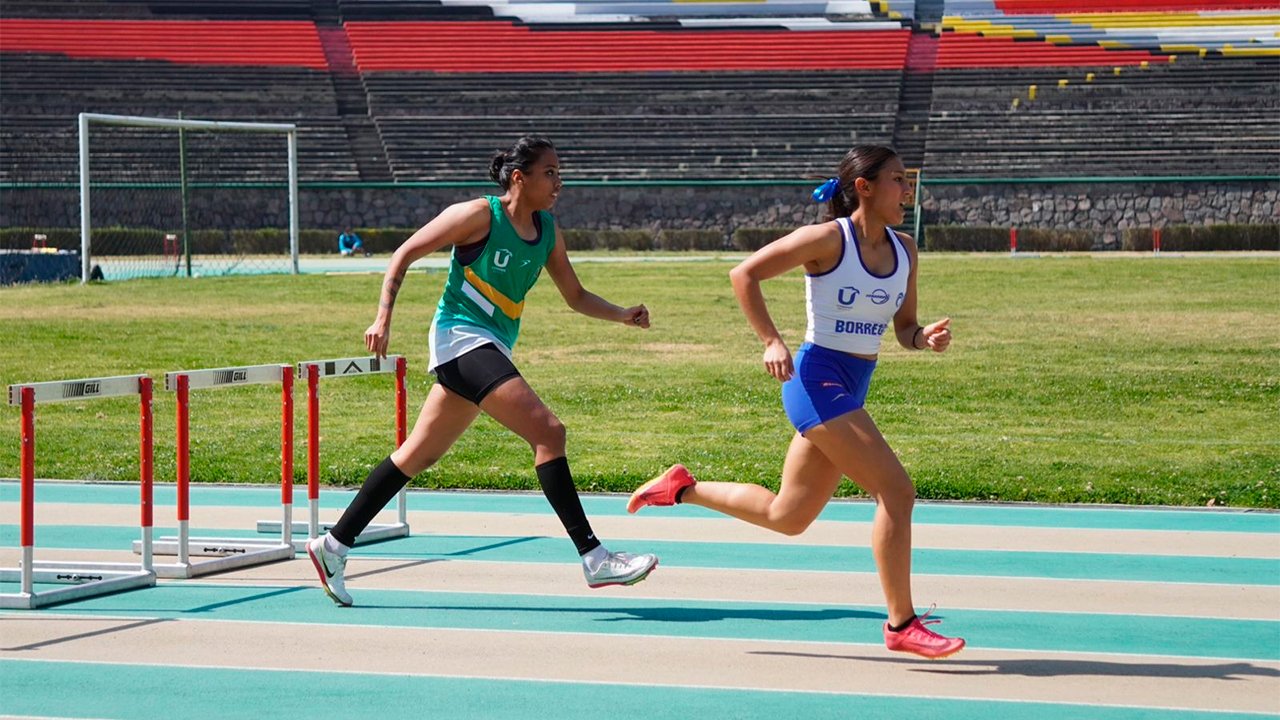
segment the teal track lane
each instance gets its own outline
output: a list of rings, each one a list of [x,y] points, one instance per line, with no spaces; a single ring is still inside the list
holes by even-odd
[[[390,590],[356,590],[356,609],[341,608],[327,601],[318,588],[202,584],[191,581],[163,584],[148,590],[91,598],[47,610],[51,615],[338,625],[562,633],[588,633],[771,641],[863,643],[877,646],[882,643],[881,626],[886,618],[883,607],[720,601],[630,599],[604,596],[591,597]],[[948,632],[974,638],[974,648],[1244,659],[1280,662],[1280,622],[997,610],[954,609],[936,612]]]
[[[1159,530],[1193,532],[1240,532],[1280,534],[1280,513],[1260,511],[1021,505],[982,505],[920,502],[916,507],[912,521],[919,524],[936,524],[1122,530]],[[540,514],[552,513],[541,494],[416,491],[409,493],[409,509],[435,511]],[[136,483],[102,484],[43,482],[37,484],[37,503],[119,504],[138,505],[139,493]],[[279,486],[195,485],[192,489],[192,505],[279,508]],[[875,505],[867,501],[836,501],[826,507],[819,519],[837,522],[871,522]],[[583,495],[583,505],[589,516],[625,516],[625,497]],[[646,508],[645,515],[688,518],[724,517],[700,507]],[[325,489],[321,494],[321,508],[340,512],[353,500],[354,492]],[[176,490],[167,484],[155,487],[155,500],[158,516],[175,504]],[[17,482],[0,481],[0,502],[19,502],[19,490]],[[307,504],[305,486],[295,487],[294,508]]]
[[[1014,702],[834,693],[776,692],[745,689],[659,688],[550,681],[258,670],[252,672],[230,669],[0,660],[5,692],[0,693],[0,713],[8,715],[71,718],[117,718],[121,720],[261,720],[265,718],[447,718],[455,720],[478,718],[528,718],[536,707],[557,720],[594,720],[603,717],[685,720],[695,718],[842,720],[901,720],[905,718],[947,718],[951,720],[1219,720],[1258,720],[1263,715],[1028,702]],[[56,693],[50,686],[51,678],[57,678]]]
[[[913,551],[913,571],[920,574],[1058,579],[1074,579],[1271,586],[1280,585],[1280,559],[1159,556],[1133,554],[974,550],[918,548]],[[610,541],[612,549],[657,553],[666,567],[875,573],[874,560],[868,547],[634,540]],[[501,562],[576,562],[571,543],[566,539],[531,536],[468,536],[417,534],[410,537],[355,547],[353,556],[411,560],[450,559]],[[37,559],[41,548],[70,549],[127,549],[141,536],[137,527],[50,525],[35,528]],[[267,538],[246,530],[192,530],[192,536]],[[0,524],[0,547],[18,546],[18,526]],[[155,537],[177,534],[173,528],[156,528]]]

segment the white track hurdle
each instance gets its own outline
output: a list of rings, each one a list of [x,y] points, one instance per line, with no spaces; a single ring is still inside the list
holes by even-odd
[[[293,530],[300,534],[306,531],[308,539],[317,537],[331,528],[334,523],[321,523],[319,519],[320,429],[319,380],[325,377],[347,377],[395,372],[395,415],[397,448],[404,442],[406,435],[406,391],[405,384],[406,360],[400,355],[389,355],[384,359],[365,357],[300,362],[297,366],[298,377],[307,379],[308,455],[308,484],[309,518],[307,523],[293,523]],[[402,488],[397,497],[397,523],[371,524],[356,539],[357,544],[370,542],[409,535],[405,492]],[[280,523],[259,520],[257,527],[259,533],[280,533]],[[294,540],[294,546],[300,550],[304,549],[307,539]]]
[[[154,544],[155,555],[177,555],[177,563],[155,564],[155,571],[162,578],[186,578],[248,566],[291,559],[295,556],[291,524],[284,523],[280,539],[190,537],[190,465],[189,390],[272,383],[281,384],[281,480],[283,516],[287,521],[292,515],[293,447],[293,378],[291,365],[259,365],[251,366],[168,372],[165,376],[165,390],[176,392],[176,474],[178,537],[160,537]],[[190,559],[192,555],[215,558],[193,564]],[[142,552],[141,547],[135,543],[134,552]]]
[[[0,608],[30,609],[125,590],[156,585],[156,576],[152,568],[152,535],[153,507],[152,496],[153,450],[152,380],[144,375],[125,376],[9,385],[9,405],[21,405],[20,492],[20,543],[22,551],[21,567],[17,569],[0,569],[0,582],[20,582],[20,592],[0,594]],[[74,401],[138,394],[140,401],[140,442],[139,447],[141,563],[36,562],[34,558],[35,440],[35,404]],[[35,583],[72,586],[40,591],[34,589]]]

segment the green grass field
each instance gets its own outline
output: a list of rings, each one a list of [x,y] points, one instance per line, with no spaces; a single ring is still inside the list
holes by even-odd
[[[867,404],[913,477],[921,498],[1280,507],[1280,261],[1273,257],[1178,258],[1075,256],[1011,259],[1001,256],[925,255],[921,270],[921,319],[951,315],[955,341],[946,355],[907,352],[887,342]],[[736,307],[726,278],[734,260],[622,264],[578,263],[585,286],[620,304],[645,302],[655,323],[645,332],[573,314],[546,279],[533,292],[516,358],[522,372],[569,428],[570,460],[582,491],[626,491],[678,460],[702,478],[775,484],[791,430],[780,407],[778,385],[759,367],[760,347]],[[143,373],[160,379],[164,371],[363,355],[362,333],[374,315],[380,275],[144,280],[96,286],[65,285],[0,289],[0,380],[4,383]],[[193,393],[192,420],[193,478],[200,481],[273,482],[278,480],[279,390],[262,386]],[[127,398],[38,406],[38,477],[127,480],[137,476],[137,409]],[[355,484],[392,449],[391,378],[382,376],[323,382],[323,482]],[[528,446],[483,417],[440,464],[414,481],[432,487],[537,489]],[[445,276],[440,272],[414,272],[401,291],[391,349],[409,357],[411,421],[426,392],[426,332]],[[803,276],[793,272],[766,285],[776,318],[794,351],[804,331]],[[173,479],[173,396],[156,390],[156,480]],[[0,440],[0,477],[18,473],[18,411],[10,406]],[[296,396],[298,481],[305,480],[305,403],[301,388]],[[859,492],[846,481],[841,494]]]

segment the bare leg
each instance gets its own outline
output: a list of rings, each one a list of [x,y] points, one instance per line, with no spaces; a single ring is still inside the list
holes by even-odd
[[[864,408],[833,419],[809,431],[806,437],[843,473],[869,493],[878,502],[872,529],[872,547],[887,605],[890,624],[896,626],[908,621],[915,613],[911,591],[911,519],[915,497],[914,487],[905,470]]]
[[[564,426],[522,377],[516,377],[503,383],[482,400],[480,409],[528,442],[533,450],[535,466],[565,456],[566,434]]]
[[[775,494],[765,487],[750,483],[722,482],[700,482],[685,489],[680,502],[706,507],[782,534],[795,535],[802,533],[818,515],[831,498],[841,478],[841,472],[806,436],[796,434],[791,442],[784,465],[779,493]]]
[[[534,453],[535,471],[544,494],[559,518],[566,532],[574,543],[579,555],[584,557],[584,570],[588,572],[588,581],[593,587],[607,582],[592,576],[607,556],[591,528],[580,501],[565,454],[566,430],[558,419],[522,378],[517,377],[502,384],[487,396],[481,403],[482,410],[527,441]],[[655,557],[649,567],[636,570],[635,575],[642,579],[657,561]],[[630,569],[623,572],[630,579]]]
[[[478,417],[480,410],[476,405],[446,389],[437,383],[430,390],[413,429],[402,445],[391,454],[391,459],[404,474],[412,477],[436,463]]]

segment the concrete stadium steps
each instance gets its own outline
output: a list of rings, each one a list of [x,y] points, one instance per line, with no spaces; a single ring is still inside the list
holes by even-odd
[[[668,179],[697,179],[735,177],[791,177],[809,166],[823,172],[854,142],[889,142],[895,119],[887,113],[879,118],[863,116],[861,125],[851,125],[845,117],[801,115],[771,117],[667,116],[577,118],[573,117],[523,117],[517,122],[486,118],[381,118],[379,126],[396,174],[434,179],[471,179],[483,174],[493,149],[507,143],[513,132],[541,133],[559,141],[561,162],[568,177],[594,177]],[[466,127],[465,138],[459,138],[458,127]]]
[[[520,132],[541,132],[560,142],[567,171],[582,179],[722,179],[792,177],[816,169],[823,172],[854,142],[896,143],[934,176],[1095,174],[1113,158],[1126,170],[1141,174],[1274,173],[1280,138],[1265,117],[1280,111],[1276,58],[1230,58],[1226,44],[1205,58],[1103,48],[1108,31],[1163,21],[1168,32],[1198,34],[1195,17],[1213,16],[1224,34],[1261,15],[1252,7],[1233,13],[1201,13],[1188,2],[1144,3],[1138,12],[1060,14],[1060,10],[1011,13],[1004,3],[949,0],[924,7],[926,12],[962,10],[981,22],[1046,23],[1040,35],[1055,40],[1066,28],[1097,41],[1082,45],[1012,37],[1023,32],[914,34],[913,73],[907,73],[909,29],[878,30],[879,20],[837,24],[851,31],[794,31],[769,27],[722,29],[715,18],[662,19],[645,24],[515,23],[499,19],[470,22],[377,22],[352,19],[400,17],[398,8],[453,12],[477,10],[469,5],[388,0],[306,2],[312,15],[326,18],[327,45],[313,22],[33,20],[5,16],[0,44],[0,181],[67,181],[76,177],[75,114],[81,111],[299,123],[302,180],[482,180],[489,154]],[[159,150],[104,146],[107,168],[145,180],[170,162]],[[227,168],[241,179],[270,178],[277,171],[248,143]],[[175,61],[67,57],[84,52],[179,58]],[[184,17],[196,4],[177,0],[148,7]],[[264,3],[263,12],[300,13],[301,2]],[[186,48],[162,28],[210,40]],[[232,48],[235,28],[249,28],[248,42]],[[872,10],[883,21],[894,5],[878,0]],[[228,18],[252,4],[228,2]],[[727,20],[772,22],[780,18],[743,16]],[[1078,141],[1099,131],[1106,134],[1095,144]],[[1030,84],[1039,87],[1035,102],[1026,97]],[[125,16],[139,8],[120,3]]]
[[[248,114],[277,119],[299,114],[337,115],[337,101],[327,73],[302,68],[239,66],[218,68],[215,72],[206,67],[155,60],[113,60],[75,59],[59,54],[5,52],[0,57],[4,71],[0,76],[0,92],[5,96],[3,114],[40,114],[43,107],[65,108],[64,98],[74,98],[96,112],[154,111],[175,112],[181,109],[189,117]]]
[[[42,116],[0,116],[0,182],[74,182],[78,176],[78,131],[73,112]],[[193,182],[285,182],[285,141],[281,136],[221,135],[214,141],[202,141],[197,133],[188,133],[188,171]],[[91,137],[92,170],[95,181],[110,182],[177,181],[178,166],[176,131],[165,135],[152,131],[100,130]],[[299,125],[300,144],[307,149],[299,154],[299,175],[302,180],[357,179],[358,175],[353,164],[344,127],[330,118],[290,118],[282,120]],[[259,116],[215,118],[225,120],[263,121]]]
[[[299,175],[304,180],[359,179],[347,131],[337,113],[336,99],[327,74],[298,67],[211,67],[154,61],[72,59],[64,56],[6,52],[0,55],[0,93],[5,99],[0,111],[0,178],[11,182],[68,181],[78,177],[77,113],[84,111],[115,114],[249,121],[290,122],[299,126]],[[155,146],[155,132],[114,129],[95,134],[93,171],[119,180],[142,179],[173,172],[175,148]],[[210,180],[246,180],[274,178],[282,173],[283,139],[249,134],[218,134],[222,166]],[[188,136],[193,149],[199,147],[202,134]]]
[[[1269,59],[1192,58],[1146,67],[1121,67],[1118,76],[1113,68],[1053,68],[993,71],[988,69],[942,70],[936,75],[925,162],[934,177],[1028,176],[1094,174],[1101,168],[1137,174],[1275,174],[1280,171],[1280,139],[1274,119],[1280,111],[1280,88],[1273,79],[1280,73],[1280,61]],[[1036,100],[1029,99],[1029,86],[1037,86]],[[1094,71],[1094,81],[1086,82],[1085,71]]]
[[[393,118],[399,115],[485,115],[501,109],[515,109],[537,115],[562,113],[574,115],[618,113],[624,115],[738,115],[788,113],[853,113],[857,110],[892,113],[898,100],[901,72],[835,72],[818,74],[801,72],[693,72],[657,75],[632,73],[590,74],[531,74],[516,76],[478,76],[474,74],[372,73],[364,77],[372,109],[379,118]]]
[[[1162,63],[1144,68],[1128,66],[1107,67],[1010,69],[994,73],[986,69],[948,69],[938,74],[939,84],[934,93],[940,110],[987,108],[1002,112],[1009,110],[1012,98],[1020,98],[1025,104],[1023,109],[1110,110],[1134,112],[1199,109],[1216,114],[1223,123],[1228,119],[1222,114],[1232,109],[1280,110],[1280,87],[1274,80],[1280,70],[1280,62],[1272,59],[1244,60],[1182,58],[1176,63]],[[1035,101],[1028,100],[1029,88],[1034,85],[1037,89]]]
[[[545,73],[516,76],[464,74],[370,73],[365,76],[372,108],[397,177],[404,179],[473,179],[482,173],[493,148],[508,144],[513,132],[538,132],[557,140],[565,172],[574,177],[699,178],[790,176],[813,164],[823,172],[854,142],[890,142],[895,125],[900,72],[844,72],[826,74],[795,72],[743,72],[651,74],[619,73],[590,75]]]

